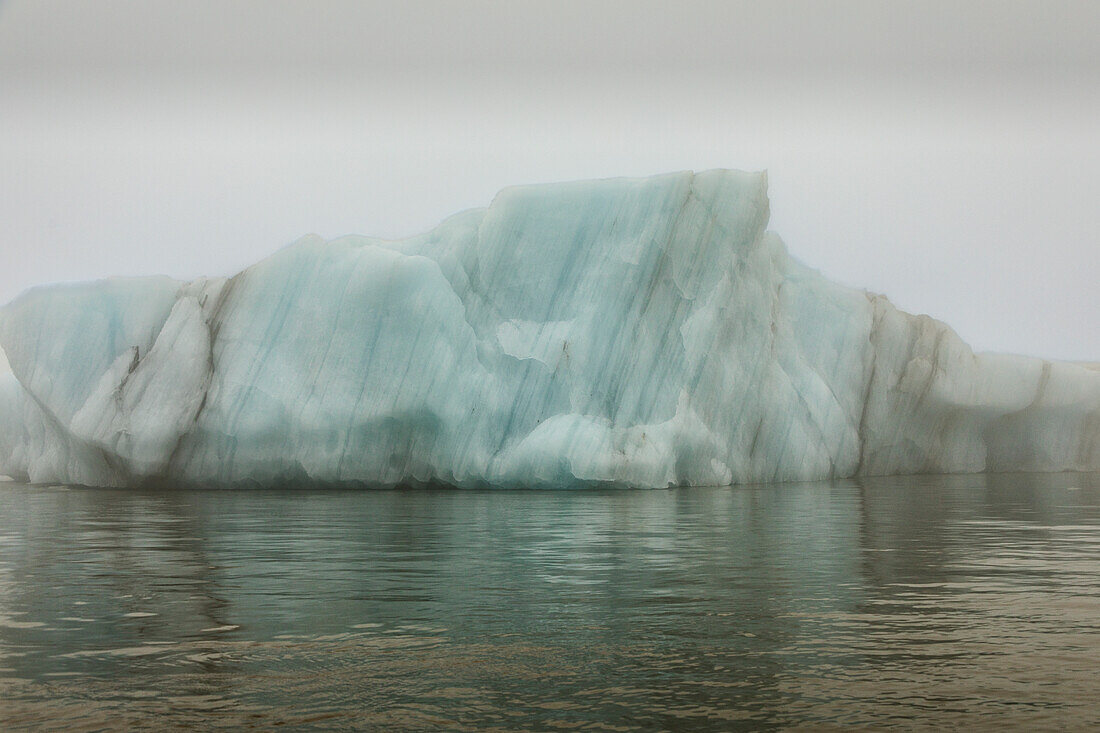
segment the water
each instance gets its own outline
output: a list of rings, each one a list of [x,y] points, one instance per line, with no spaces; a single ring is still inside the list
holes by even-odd
[[[901,477],[816,484],[623,492],[145,492],[0,484],[0,728],[88,730],[187,727],[549,730],[871,728],[1084,729],[1100,723],[1100,475]]]

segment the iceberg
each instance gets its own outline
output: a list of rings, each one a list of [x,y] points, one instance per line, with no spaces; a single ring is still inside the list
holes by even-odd
[[[1100,470],[1100,372],[1095,367],[1008,355],[975,354],[946,324],[899,311],[884,297],[834,284],[790,256],[779,237],[768,230],[767,174],[717,171],[507,188],[487,208],[458,213],[428,233],[395,242],[350,235],[330,241],[308,236],[232,277],[180,282],[164,276],[34,288],[0,310],[0,341],[12,371],[0,377],[0,472],[27,481],[122,486],[162,482],[182,486],[328,484],[551,488],[596,485],[639,487],[767,482],[905,473]]]

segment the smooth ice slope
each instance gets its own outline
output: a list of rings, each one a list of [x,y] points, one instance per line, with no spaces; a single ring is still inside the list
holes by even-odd
[[[791,258],[777,236],[767,231],[766,176],[725,170],[505,189],[488,209],[459,213],[427,234],[395,243],[353,236],[327,242],[309,236],[234,277],[182,283],[159,277],[34,289],[0,311],[0,339],[13,371],[0,385],[0,472],[36,481],[123,485],[163,479],[182,484],[269,484],[289,480],[393,485],[436,481],[458,486],[560,487],[596,483],[649,487],[917,472],[1100,469],[1100,372],[1083,366],[1010,356],[976,355],[944,324],[898,311],[884,298],[837,286]]]

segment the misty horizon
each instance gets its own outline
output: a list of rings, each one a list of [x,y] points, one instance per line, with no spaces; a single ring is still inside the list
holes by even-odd
[[[1088,3],[976,3],[961,9],[930,2],[893,9],[856,1],[819,8],[811,4],[691,3],[672,14],[662,3],[565,5],[413,3],[398,9],[382,4],[243,3],[104,3],[0,2],[0,168],[0,215],[7,225],[0,254],[0,303],[37,284],[162,273],[179,279],[232,274],[307,233],[398,238],[425,231],[457,211],[486,206],[499,189],[511,185],[724,168],[770,171],[772,229],[783,238],[793,256],[840,283],[885,294],[902,309],[943,320],[977,351],[999,351],[1089,362],[1100,361],[1100,307],[1096,302],[1100,145],[1097,141],[1100,10]]]

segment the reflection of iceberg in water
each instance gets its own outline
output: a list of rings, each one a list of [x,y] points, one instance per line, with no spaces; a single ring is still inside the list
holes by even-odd
[[[87,729],[98,716],[136,724],[154,719],[182,728],[214,713],[230,727],[280,723],[329,727],[484,727],[488,719],[510,729],[546,728],[548,723],[728,730],[734,720],[750,727],[884,727],[903,717],[947,724],[961,718],[987,723],[1004,713],[990,701],[1011,700],[1014,727],[1042,728],[1051,715],[1086,728],[1100,602],[1098,476],[978,475],[847,480],[818,484],[632,492],[149,492],[10,487],[0,519],[0,616],[42,624],[40,628],[0,627],[0,691],[0,721],[13,710]]]
[[[123,679],[128,689],[158,692],[129,702],[123,716],[164,715],[169,705],[174,721],[217,708],[230,720],[246,720],[259,709],[271,719],[302,722],[338,694],[358,695],[365,721],[416,723],[424,699],[446,703],[445,715],[473,716],[500,705],[502,693],[526,706],[541,699],[548,679],[559,679],[597,715],[616,715],[616,694],[635,702],[641,715],[658,721],[680,706],[752,705],[765,701],[787,662],[759,652],[796,631],[781,613],[799,600],[806,579],[850,566],[849,529],[828,532],[811,516],[822,500],[811,491],[701,489],[696,492],[531,493],[503,492],[325,492],[321,493],[68,491],[19,487],[36,501],[36,517],[6,516],[31,552],[0,560],[19,579],[35,566],[44,569],[35,580],[11,585],[3,601],[14,613],[41,619],[50,635],[27,637],[0,628],[0,643],[34,651],[15,661],[17,699],[39,699],[43,674],[73,675],[49,680],[49,718],[81,723],[101,709],[76,699],[110,700]],[[669,674],[712,679],[747,661],[740,688],[668,687]],[[826,561],[808,574],[801,549],[777,535],[789,531]],[[613,672],[628,664],[637,674],[621,691]],[[64,621],[75,601],[92,625]],[[238,628],[223,634],[203,634],[205,626],[229,622]],[[134,610],[157,614],[146,618],[126,618]]]
[[[152,479],[216,485],[307,480],[386,486],[438,482],[465,487],[606,484],[639,487],[826,478],[897,473],[1100,469],[1100,372],[1082,366],[1011,356],[975,355],[945,324],[897,311],[886,299],[835,285],[791,258],[776,235],[766,231],[769,205],[764,174],[709,172],[515,188],[503,190],[489,208],[455,215],[427,234],[395,242],[348,236],[328,243],[310,236],[231,278],[181,283],[161,277],[32,290],[0,311],[0,338],[15,373],[0,384],[0,470],[35,481],[130,485]]]
[[[8,665],[13,676],[24,680],[32,698],[34,684],[71,679],[83,696],[107,685],[101,680],[128,679],[133,697],[161,697],[160,680],[166,666],[186,665],[190,674],[177,680],[170,691],[180,701],[229,694],[235,685],[236,662],[204,628],[225,626],[234,612],[218,584],[217,564],[210,556],[201,508],[184,494],[173,492],[150,494],[70,490],[60,487],[42,487],[35,490],[41,500],[8,520],[21,526],[19,541],[23,551],[0,562],[0,614],[35,620],[36,628],[20,631],[0,627],[0,661],[8,649],[15,652]],[[103,715],[105,726],[114,727],[109,707],[98,710],[74,700],[69,711],[77,728],[88,724],[88,716]],[[65,704],[45,718],[65,720]]]

